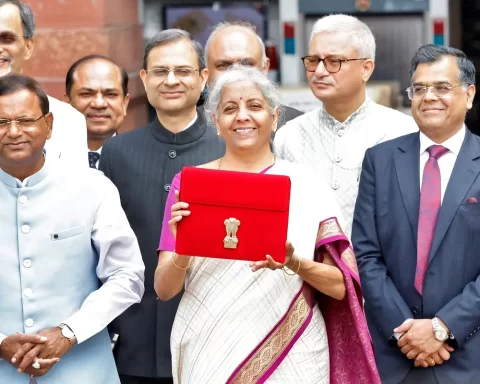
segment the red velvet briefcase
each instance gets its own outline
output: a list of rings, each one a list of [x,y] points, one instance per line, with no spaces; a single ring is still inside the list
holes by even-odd
[[[286,250],[285,245],[287,238],[291,182],[288,176],[214,170],[192,167],[185,167],[182,172],[180,190],[180,201],[189,203],[190,216],[184,217],[178,225],[176,241],[176,252],[182,255],[253,261],[265,260],[268,253],[275,260],[284,264]]]

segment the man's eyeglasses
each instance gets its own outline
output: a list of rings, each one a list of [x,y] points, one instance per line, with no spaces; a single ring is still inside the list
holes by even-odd
[[[429,90],[431,89],[434,95],[439,98],[444,98],[449,97],[455,88],[463,86],[469,84],[462,83],[454,86],[446,84],[437,85],[431,86],[427,86],[417,85],[409,87],[406,90],[408,96],[410,100],[419,100],[424,98]]]
[[[160,67],[156,67],[145,71],[150,74],[154,77],[160,79],[166,79],[171,71],[172,71],[177,79],[183,79],[191,77],[196,71],[200,70],[188,67],[183,67],[171,69]]]
[[[340,71],[343,62],[366,60],[366,58],[342,59],[333,56],[322,59],[316,56],[306,56],[301,58],[303,62],[305,69],[309,72],[315,72],[320,62],[323,62],[325,69],[330,73],[336,73]]]
[[[35,123],[46,115],[42,115],[37,118],[30,118],[26,117],[12,120],[8,119],[0,119],[0,133],[4,133],[11,128],[12,123],[14,123],[17,129],[23,132],[32,131],[36,129]]]

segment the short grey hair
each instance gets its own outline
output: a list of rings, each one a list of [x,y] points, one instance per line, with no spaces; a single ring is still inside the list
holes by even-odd
[[[204,105],[205,116],[207,121],[210,126],[214,126],[213,118],[213,114],[216,114],[221,100],[223,89],[229,85],[240,82],[248,82],[254,84],[262,93],[269,105],[272,113],[280,107],[280,93],[277,84],[268,79],[261,71],[254,67],[238,64],[234,64],[215,81],[211,87]]]
[[[310,43],[317,33],[340,33],[344,32],[349,34],[351,38],[351,44],[359,53],[360,57],[375,60],[375,56],[376,46],[375,39],[370,29],[366,24],[355,17],[343,14],[335,14],[322,17],[314,24],[310,38]]]
[[[264,69],[267,60],[266,51],[264,43],[261,37],[257,34],[255,26],[251,23],[247,21],[224,21],[226,22],[221,22],[215,25],[212,31],[209,36],[205,45],[205,61],[208,56],[208,48],[215,35],[219,32],[225,29],[233,27],[239,27],[251,32],[255,35],[260,45],[261,50],[262,54],[262,59],[261,64]]]
[[[179,29],[166,29],[158,33],[150,39],[146,45],[144,53],[143,64],[143,69],[147,70],[148,58],[151,50],[159,46],[167,44],[173,42],[181,40],[187,40],[191,42],[192,47],[195,51],[198,57],[198,65],[201,72],[205,67],[204,51],[202,45],[198,42],[192,39],[191,35],[186,31]]]
[[[459,77],[458,81],[463,84],[475,85],[476,75],[475,67],[472,61],[468,59],[468,58],[464,52],[455,48],[442,45],[426,44],[419,48],[412,59],[410,69],[410,75],[412,80],[419,64],[430,64],[439,61],[443,58],[448,56],[457,58],[456,59],[459,70]]]
[[[9,4],[15,5],[19,10],[20,15],[22,24],[24,38],[28,39],[32,39],[34,35],[35,29],[35,20],[34,15],[30,6],[17,0],[0,0],[0,7]]]

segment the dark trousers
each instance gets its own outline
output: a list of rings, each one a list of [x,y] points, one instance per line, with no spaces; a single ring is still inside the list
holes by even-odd
[[[436,378],[433,368],[415,368],[417,369],[412,369],[406,377],[400,384],[438,384],[438,380]]]
[[[173,379],[169,379],[161,378],[158,379],[152,378],[137,377],[133,376],[120,375],[120,378],[121,384],[173,384]]]

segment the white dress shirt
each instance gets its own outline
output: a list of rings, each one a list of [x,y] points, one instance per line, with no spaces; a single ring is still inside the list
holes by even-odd
[[[345,233],[350,236],[353,217],[363,159],[367,149],[387,140],[418,131],[418,127],[412,117],[393,109],[382,106],[367,98],[360,108],[349,116],[344,122],[339,122],[325,110],[324,105],[286,123],[275,136],[274,145],[276,154],[281,158],[312,167],[318,172],[320,178],[325,178],[340,206],[346,222]]]
[[[195,112],[195,115],[191,122],[188,124],[187,125],[182,131],[185,131],[186,130],[193,125],[196,121],[198,117],[198,112]]]
[[[440,171],[441,179],[441,201],[443,202],[444,195],[452,172],[457,158],[464,141],[466,132],[465,124],[457,133],[441,144],[434,142],[421,132],[420,133],[420,189],[422,184],[424,168],[428,160],[429,156],[427,149],[433,145],[441,145],[450,150],[437,160]]]
[[[84,115],[68,104],[49,96],[50,111],[53,115],[53,124],[52,137],[46,143],[45,148],[49,156],[50,160],[57,159],[63,164],[70,166],[73,165],[80,165],[84,167],[89,167],[88,158],[85,157],[85,151],[88,147],[87,142],[87,132],[86,121]]]

